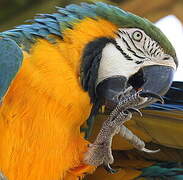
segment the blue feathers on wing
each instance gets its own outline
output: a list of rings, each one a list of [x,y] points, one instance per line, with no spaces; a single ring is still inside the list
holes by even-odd
[[[0,33],[0,37],[6,37],[14,40],[20,46],[25,50],[28,51],[33,43],[36,41],[36,38],[43,38],[48,40],[52,39],[48,36],[51,34],[61,38],[62,40],[63,36],[63,31],[67,28],[72,28],[73,24],[73,22],[76,22],[81,20],[87,17],[95,19],[99,16],[104,16],[110,20],[111,17],[112,19],[111,13],[118,13],[120,12],[125,14],[126,12],[114,6],[103,3],[99,2],[101,3],[89,4],[85,3],[81,3],[80,5],[73,4],[69,5],[64,8],[57,7],[57,13],[49,14],[39,14],[39,15],[34,18],[36,19],[25,21],[33,24],[31,24],[21,25],[16,27],[12,30],[10,30]]]
[[[22,63],[23,57],[22,51],[16,43],[12,40],[7,38],[2,38],[4,39],[0,39],[0,100],[2,99],[15,76],[19,69]]]
[[[174,162],[165,162],[161,163],[156,163],[156,164],[146,168],[142,169],[142,172],[141,177],[147,178],[149,179],[156,180],[158,178],[160,180],[183,180],[183,171],[182,164]]]

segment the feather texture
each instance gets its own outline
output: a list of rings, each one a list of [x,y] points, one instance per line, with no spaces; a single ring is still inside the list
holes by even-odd
[[[13,40],[7,38],[4,38],[0,39],[0,100],[2,100],[2,99],[10,85],[11,81],[13,80],[19,69],[22,63],[23,56],[22,53],[21,49],[18,46]]]
[[[80,66],[82,53],[87,43],[102,36],[111,37],[115,36],[114,32],[117,27],[111,23],[101,19],[97,21],[91,18],[87,18],[76,25],[74,29],[67,28],[64,32],[64,42],[59,36],[55,36],[56,44],[51,43],[45,39],[39,38],[33,44],[30,53],[24,52],[23,64],[4,97],[3,103],[0,109],[0,130],[1,134],[0,153],[0,168],[3,174],[10,180],[41,180],[44,178],[45,180],[72,179],[76,180],[79,177],[83,177],[85,173],[91,173],[95,168],[87,165],[83,165],[82,161],[83,155],[86,152],[88,143],[80,133],[80,127],[87,119],[91,110],[90,96],[82,88],[80,82]],[[44,26],[38,23],[31,31],[38,33],[39,28]],[[23,34],[28,40],[30,34]],[[29,28],[23,25],[21,28]],[[17,34],[13,36],[17,38]]]
[[[125,27],[129,27],[134,28],[132,27],[143,29],[147,35],[148,35],[157,42],[158,42],[165,52],[175,57],[175,51],[170,42],[161,31],[148,20],[135,15],[131,13],[125,11],[117,7],[100,2],[97,2],[94,4],[81,3],[81,5],[77,5],[73,4],[69,5],[64,8],[57,8],[57,13],[51,14],[41,14],[31,21],[33,23],[30,25],[22,25],[17,27],[13,30],[7,31],[0,34],[0,36],[4,37],[8,37],[14,39],[18,44],[23,45],[24,49],[28,51],[30,49],[32,42],[30,39],[36,39],[37,37],[41,37],[49,40],[48,36],[52,34],[62,38],[64,37],[64,31],[68,28],[73,28],[75,23],[77,23],[86,18],[90,18],[95,19],[101,18],[111,22],[116,25],[120,28]]]

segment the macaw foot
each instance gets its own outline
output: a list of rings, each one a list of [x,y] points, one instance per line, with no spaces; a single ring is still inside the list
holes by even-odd
[[[104,122],[102,127],[94,143],[89,145],[89,147],[87,153],[85,154],[84,161],[87,165],[88,164],[95,166],[98,166],[103,164],[106,170],[107,170],[111,173],[115,173],[117,171],[110,167],[110,164],[112,164],[114,160],[112,154],[111,146],[112,142],[112,139],[115,134],[119,133],[121,124],[130,119],[131,119],[131,114],[129,111],[128,113],[120,112],[118,116],[114,119],[113,120],[113,116],[111,116]]]
[[[158,150],[153,151],[145,148],[145,143],[141,140],[122,124],[125,122],[131,119],[132,115],[132,112],[138,112],[141,116],[141,112],[133,106],[137,106],[139,102],[141,102],[142,98],[147,97],[155,97],[161,101],[161,97],[157,96],[156,94],[140,92],[138,92],[125,97],[121,98],[118,104],[115,108],[110,114],[108,118],[103,124],[97,137],[94,143],[90,145],[89,144],[88,152],[85,154],[84,161],[87,164],[95,166],[103,165],[106,170],[111,173],[115,173],[117,171],[110,167],[110,164],[112,164],[114,160],[112,154],[111,146],[113,137],[116,134],[120,133],[120,135],[126,139],[132,144],[139,150],[144,151],[150,153],[154,153],[160,151]]]
[[[111,149],[111,145],[107,143],[100,144],[96,144],[94,143],[89,145],[89,149],[85,158],[85,162],[86,162],[91,165],[96,166],[98,166],[102,164],[112,164],[114,160],[112,154]]]

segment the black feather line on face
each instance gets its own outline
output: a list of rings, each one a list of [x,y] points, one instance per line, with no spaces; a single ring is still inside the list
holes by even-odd
[[[98,75],[98,71],[100,63],[100,61],[102,57],[102,51],[106,45],[107,44],[115,41],[112,38],[102,37],[97,39],[87,44],[83,52],[83,54],[81,62],[81,73],[80,71],[81,77],[81,82],[83,89],[89,93],[91,100],[92,104],[93,103],[97,100],[95,88]]]

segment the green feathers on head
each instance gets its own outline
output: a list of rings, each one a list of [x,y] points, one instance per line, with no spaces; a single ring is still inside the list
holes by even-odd
[[[94,4],[81,3],[81,6],[73,4],[66,6],[65,10],[78,16],[79,19],[83,19],[84,17],[88,17],[92,18],[97,19],[97,17],[105,19],[115,24],[120,28],[137,28],[141,29],[149,36],[154,40],[157,41],[164,50],[166,53],[172,55],[175,59],[176,55],[176,54],[174,49],[170,42],[166,37],[161,31],[161,30],[148,20],[144,18],[142,18],[131,13],[125,11],[115,6],[111,5],[101,2],[97,2]]]
[[[138,28],[142,30],[149,36],[154,40],[159,43],[166,53],[172,55],[174,58],[176,55],[175,51],[174,49],[170,42],[167,38],[161,31],[161,30],[148,20],[144,18],[142,18],[131,13],[125,11],[117,7],[100,2],[96,3],[96,14],[99,16],[112,22],[121,28]]]

